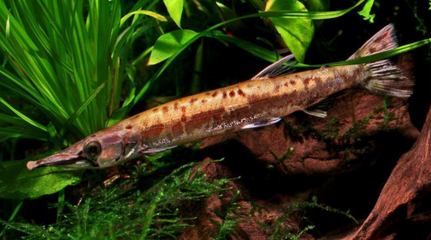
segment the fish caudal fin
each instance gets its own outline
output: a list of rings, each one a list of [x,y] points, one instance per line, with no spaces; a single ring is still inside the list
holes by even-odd
[[[414,82],[410,69],[413,64],[405,63],[401,63],[404,65],[396,64],[390,60],[383,60],[366,64],[365,65],[365,71],[364,78],[361,82],[365,88],[375,93],[398,97],[403,97],[405,98],[410,97],[413,92]],[[356,52],[348,59],[352,59],[369,55],[393,49],[399,46],[398,45],[393,25],[389,24],[378,32],[370,39]]]

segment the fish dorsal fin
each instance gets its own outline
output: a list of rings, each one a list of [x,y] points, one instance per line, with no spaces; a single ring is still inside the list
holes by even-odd
[[[251,80],[261,80],[270,78],[278,76],[285,74],[292,73],[294,70],[292,66],[294,56],[295,55],[291,54],[285,57],[284,57],[279,60],[268,66],[252,78]],[[285,66],[284,63],[288,63]]]
[[[255,128],[262,127],[274,124],[280,121],[283,118],[277,117],[272,117],[267,119],[266,119],[256,122],[249,124],[243,126],[242,129],[250,129]]]

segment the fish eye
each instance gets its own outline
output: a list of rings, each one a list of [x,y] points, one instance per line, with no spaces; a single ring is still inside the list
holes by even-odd
[[[99,142],[97,141],[90,141],[92,142],[88,142],[84,148],[84,151],[87,157],[92,160],[96,159],[100,154],[101,152],[101,146]]]

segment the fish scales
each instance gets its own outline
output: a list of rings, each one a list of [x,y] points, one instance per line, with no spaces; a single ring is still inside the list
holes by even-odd
[[[164,147],[181,144],[230,131],[238,131],[244,125],[274,117],[280,117],[305,108],[318,102],[331,94],[355,85],[359,76],[355,76],[355,69],[361,68],[357,66],[346,66],[342,67],[312,70],[284,76],[260,80],[250,80],[231,86],[187,97],[167,103],[139,114],[137,118],[124,121],[123,125],[134,125],[137,133],[141,133],[146,145],[150,147]]]
[[[252,79],[238,84],[182,98],[153,108],[124,120],[113,126],[95,133],[74,144],[58,153],[37,161],[31,161],[27,163],[27,168],[31,170],[40,166],[63,165],[79,168],[101,168],[113,166],[130,159],[138,157],[144,154],[150,154],[168,149],[181,144],[228,132],[264,126],[276,123],[282,117],[297,111],[303,111],[309,114],[325,118],[326,112],[313,110],[308,108],[331,95],[348,88],[359,87],[365,88],[373,92],[398,97],[409,97],[412,93],[414,82],[407,70],[399,68],[390,61],[385,60],[364,64],[334,67],[325,67],[318,69],[295,73],[281,75],[276,73],[285,72],[282,65],[284,61],[293,58],[289,55],[266,68]],[[352,59],[392,49],[397,46],[393,25],[389,24],[377,33],[348,59]]]

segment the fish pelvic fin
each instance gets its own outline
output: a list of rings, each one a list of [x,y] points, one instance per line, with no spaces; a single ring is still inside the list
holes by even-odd
[[[364,67],[365,73],[363,78],[360,82],[364,87],[372,92],[380,94],[404,98],[410,97],[413,93],[414,83],[414,79],[411,73],[411,69],[413,66],[412,58],[408,55],[401,55],[398,59],[398,64],[390,60],[384,60],[368,63]],[[393,24],[389,24],[379,31],[372,37],[358,50],[348,59],[352,59],[369,55],[393,49],[398,47],[397,39],[395,35],[395,30]]]

